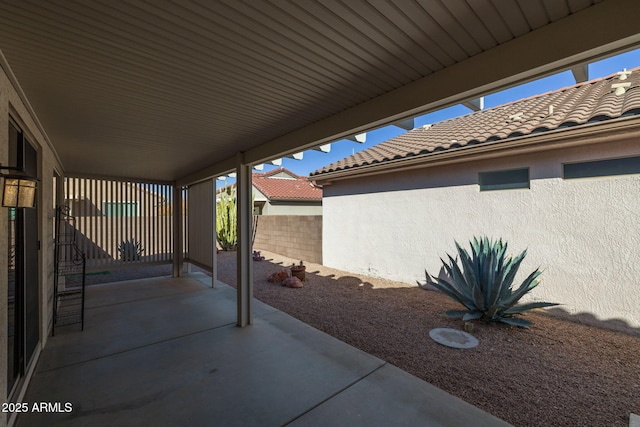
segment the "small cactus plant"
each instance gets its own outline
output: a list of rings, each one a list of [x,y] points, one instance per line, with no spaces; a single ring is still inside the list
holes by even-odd
[[[305,273],[306,267],[303,262],[302,259],[298,265],[295,264],[295,263],[291,265],[290,269],[291,271],[291,275],[296,277],[302,281],[306,280],[305,279]]]

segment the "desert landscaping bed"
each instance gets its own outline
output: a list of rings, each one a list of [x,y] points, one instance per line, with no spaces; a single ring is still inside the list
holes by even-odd
[[[430,340],[428,333],[431,329],[440,327],[461,328],[463,322],[442,317],[444,310],[461,308],[439,292],[422,290],[415,286],[381,279],[355,275],[308,262],[302,289],[287,288],[267,281],[269,275],[299,261],[264,251],[265,261],[254,261],[254,297],[366,352],[374,355],[516,426],[629,426],[629,412],[640,414],[640,331],[618,332],[560,319],[541,313],[528,314],[526,318],[534,322],[530,330],[502,325],[488,325],[475,321],[473,334],[481,342],[477,348],[465,350],[445,347]],[[171,265],[134,268],[90,276],[89,283],[96,283],[171,274]],[[236,287],[236,252],[220,252],[218,260],[218,280]]]
[[[265,261],[254,261],[254,297],[366,352],[374,355],[488,412],[517,426],[629,426],[629,412],[640,413],[640,336],[585,325],[537,313],[526,315],[535,324],[529,329],[474,322],[474,334],[481,343],[474,349],[462,350],[445,347],[432,341],[428,335],[429,330],[439,327],[462,328],[462,322],[441,317],[444,310],[460,308],[455,303],[439,292],[423,290],[415,286],[369,277],[362,277],[308,262],[306,278],[302,289],[286,288],[266,281],[270,274],[299,261],[264,251]],[[221,252],[218,263],[218,280],[236,286],[235,252]]]

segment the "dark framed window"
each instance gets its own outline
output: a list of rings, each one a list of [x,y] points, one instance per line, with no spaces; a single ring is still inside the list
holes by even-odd
[[[139,216],[139,209],[138,202],[103,202],[102,210],[104,216],[111,217],[134,217]]]
[[[478,180],[480,188],[480,191],[487,191],[530,188],[529,169],[525,168],[523,169],[517,169],[500,171],[482,172],[478,173]]]
[[[594,161],[564,164],[563,167],[563,174],[565,179],[573,179],[595,177],[612,176],[634,174],[640,174],[640,156],[632,157]]]

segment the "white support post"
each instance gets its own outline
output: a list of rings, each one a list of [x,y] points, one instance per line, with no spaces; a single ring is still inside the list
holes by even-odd
[[[217,215],[216,184],[216,179],[212,177],[211,181],[212,187],[212,192],[211,197],[213,198],[212,209],[213,232],[212,235],[212,288],[215,288],[217,279],[217,223],[216,219]]]
[[[182,191],[181,187],[174,183],[173,188],[173,263],[173,277],[181,277],[183,274],[183,250],[182,243],[183,239],[182,214]]]
[[[238,246],[237,251],[237,325],[241,327],[253,324],[252,304],[253,290],[253,272],[251,235],[252,221],[252,173],[250,165],[245,164],[244,159],[244,153],[237,153],[237,171],[236,180]]]

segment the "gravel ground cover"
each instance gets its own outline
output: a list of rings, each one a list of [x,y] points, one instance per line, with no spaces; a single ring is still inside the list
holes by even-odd
[[[302,289],[287,288],[267,282],[268,275],[299,261],[263,251],[266,260],[254,263],[254,297],[368,353],[372,354],[488,412],[517,426],[629,426],[629,412],[640,414],[640,334],[618,332],[568,321],[540,313],[532,313],[527,316],[535,324],[529,329],[475,322],[473,335],[481,341],[477,348],[465,350],[449,348],[433,342],[428,335],[429,330],[439,327],[462,328],[462,322],[440,316],[446,309],[459,308],[457,304],[438,292],[421,290],[416,286],[376,278],[360,276],[307,262],[307,276]],[[236,286],[236,253],[221,252],[218,259],[218,280]],[[150,267],[146,274],[166,275],[171,273],[171,266]]]

